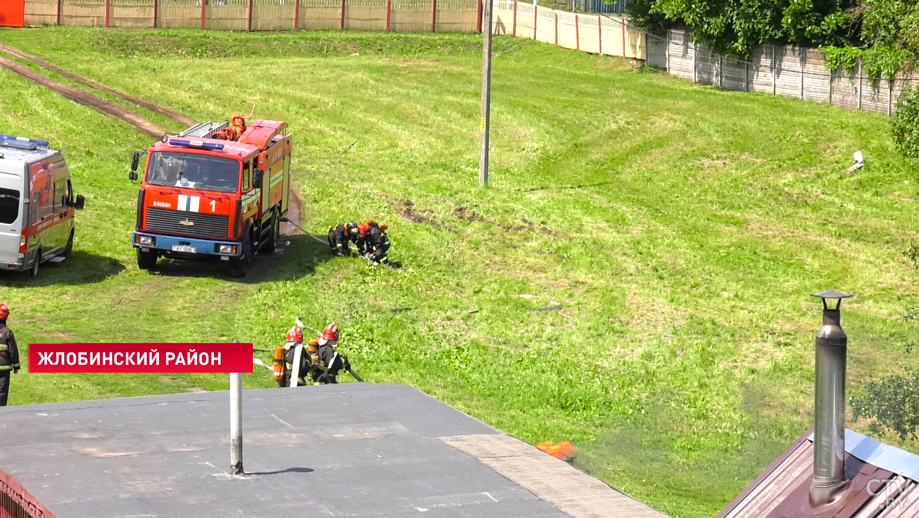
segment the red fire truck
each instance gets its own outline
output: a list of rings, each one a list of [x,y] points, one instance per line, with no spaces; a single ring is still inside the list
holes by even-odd
[[[244,117],[237,115],[229,121],[198,124],[174,136],[165,136],[148,149],[141,188],[138,194],[136,227],[133,238],[139,268],[149,270],[155,268],[158,258],[185,259],[217,258],[228,263],[234,277],[245,276],[255,255],[260,251],[275,252],[279,239],[281,218],[287,214],[290,183],[291,135],[287,133],[287,123],[260,119],[248,126]],[[135,152],[129,177],[133,182],[138,179],[137,168],[141,152]]]

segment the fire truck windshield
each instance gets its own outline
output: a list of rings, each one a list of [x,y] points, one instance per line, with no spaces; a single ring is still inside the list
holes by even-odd
[[[236,160],[189,153],[175,152],[152,152],[146,179],[147,184],[162,186],[189,188],[206,191],[229,193],[238,192],[241,163]]]

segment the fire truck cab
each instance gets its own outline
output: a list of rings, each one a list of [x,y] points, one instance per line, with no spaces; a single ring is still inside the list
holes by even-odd
[[[84,208],[84,196],[74,196],[69,170],[65,159],[60,151],[47,149],[49,142],[42,140],[0,135],[0,270],[17,271],[27,271],[31,279],[37,276],[41,262],[59,262],[69,257],[73,249],[75,211]]]
[[[291,155],[291,135],[286,134],[287,124],[279,121],[259,120],[235,133],[228,122],[198,124],[174,137],[166,136],[148,149],[141,188],[138,194],[136,227],[133,238],[139,269],[153,269],[159,257],[178,259],[218,258],[227,262],[234,277],[245,277],[255,255],[261,250],[274,253],[279,241],[281,218],[287,214]],[[136,180],[140,152],[135,152],[130,179]]]

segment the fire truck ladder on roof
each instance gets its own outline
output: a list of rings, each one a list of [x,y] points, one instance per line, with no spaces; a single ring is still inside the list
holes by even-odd
[[[222,122],[211,122],[201,123],[191,127],[180,133],[178,136],[182,137],[205,138],[212,138],[215,133],[229,127],[229,121]]]

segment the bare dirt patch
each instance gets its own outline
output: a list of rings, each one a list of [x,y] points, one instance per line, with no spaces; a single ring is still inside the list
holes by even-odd
[[[436,229],[440,229],[440,226],[432,217],[434,213],[431,209],[416,209],[412,200],[401,200],[400,205],[396,209],[403,217],[415,223],[423,223],[431,226]]]
[[[470,222],[476,222],[485,221],[485,219],[475,211],[464,206],[458,206],[454,211],[454,216],[459,219]]]

